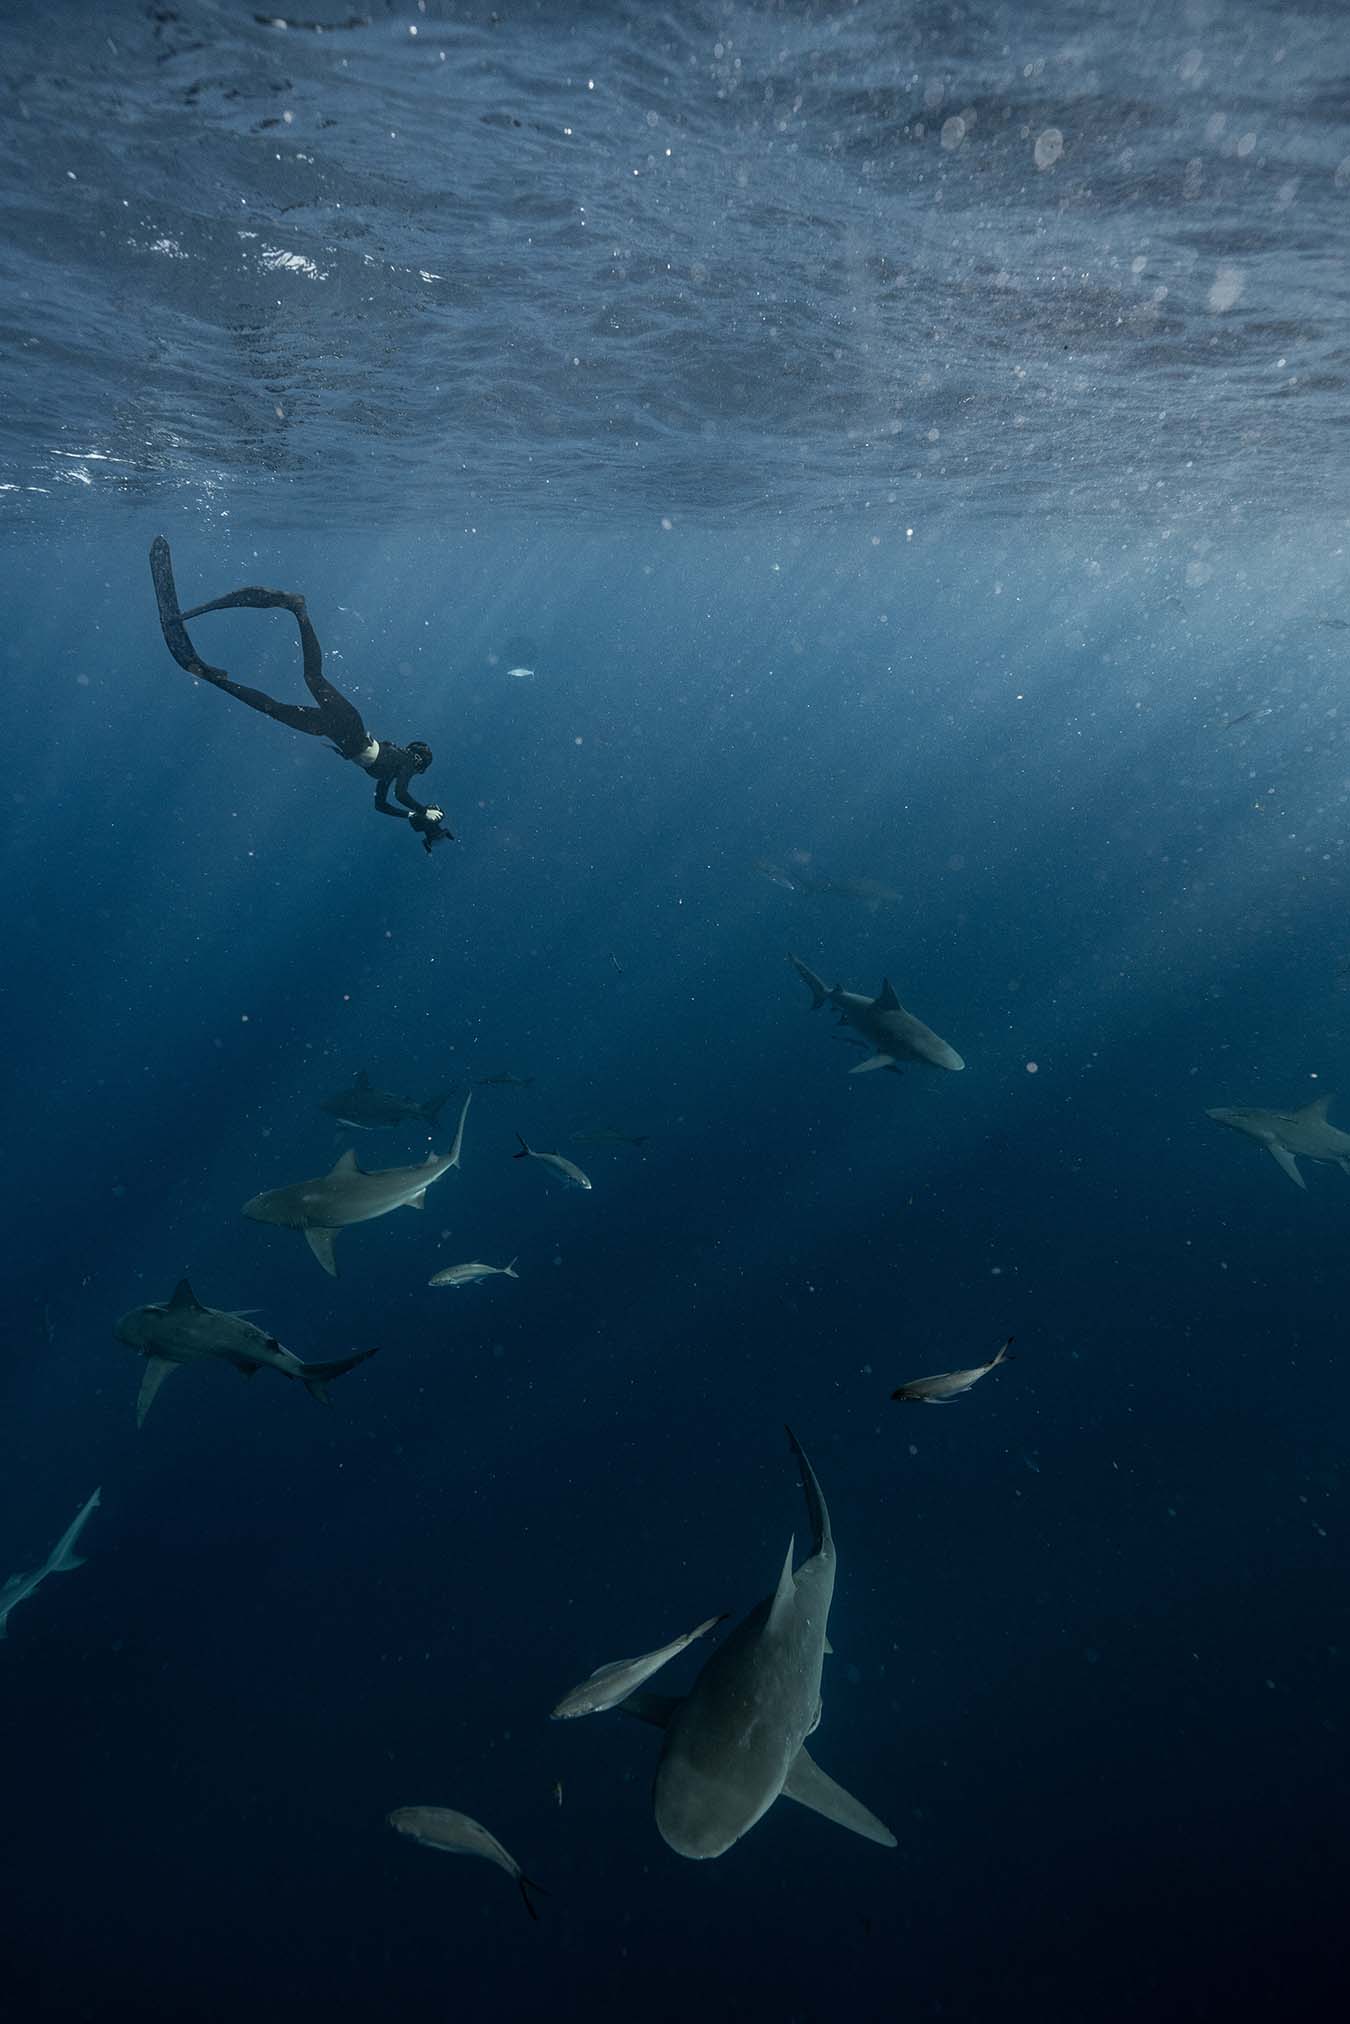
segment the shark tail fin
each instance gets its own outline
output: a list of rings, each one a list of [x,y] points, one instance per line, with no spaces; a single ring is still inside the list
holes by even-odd
[[[990,1362],[989,1367],[991,1369],[1006,1361],[1011,1360],[1010,1351],[1014,1337],[1006,1338]]]
[[[356,1352],[349,1357],[323,1362],[306,1364],[299,1373],[308,1393],[319,1402],[328,1405],[332,1402],[327,1386],[330,1381],[345,1374],[377,1353],[377,1347]]]
[[[518,1159],[530,1156],[532,1150],[528,1145],[521,1134],[516,1134],[522,1150],[512,1157]]]
[[[518,1261],[518,1256],[511,1258],[508,1264],[503,1270],[504,1276],[510,1276],[518,1279],[519,1275],[514,1269]]]
[[[521,1870],[517,1875],[517,1882],[524,1905],[532,1920],[538,1922],[539,1915],[531,1901],[529,1893],[533,1891],[541,1895],[549,1895],[548,1890]]]
[[[787,958],[812,993],[812,1010],[817,1010],[829,1000],[830,992],[823,980],[812,971],[793,952],[789,952]]]
[[[800,1470],[802,1487],[814,1540],[815,1553],[832,1548],[832,1533],[827,1509],[814,1472],[792,1429],[784,1426]]]

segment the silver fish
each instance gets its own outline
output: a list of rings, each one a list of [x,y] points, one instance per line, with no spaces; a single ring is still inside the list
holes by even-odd
[[[422,1845],[450,1853],[478,1855],[497,1865],[515,1879],[530,1917],[537,1920],[538,1915],[528,1895],[531,1890],[543,1892],[543,1887],[528,1877],[502,1844],[480,1823],[464,1813],[442,1807],[416,1805],[397,1808],[387,1816],[389,1825]]]
[[[551,1719],[562,1720],[612,1709],[694,1641],[702,1637],[727,1618],[724,1613],[708,1620],[659,1649],[631,1660],[614,1662],[602,1666],[566,1695],[551,1712]]]
[[[577,1165],[559,1153],[537,1151],[529,1146],[521,1135],[517,1133],[522,1150],[512,1157],[518,1159],[528,1158],[537,1160],[554,1170],[569,1184],[589,1192],[593,1184]]]
[[[979,1366],[914,1380],[899,1387],[891,1394],[892,1399],[909,1402],[945,1403],[969,1391],[976,1382],[1006,1360],[1013,1337],[1008,1337],[990,1360]]]
[[[437,1272],[428,1282],[428,1286],[461,1286],[476,1282],[489,1276],[508,1276],[518,1280],[519,1274],[514,1270],[518,1258],[513,1257],[506,1267],[500,1268],[476,1261],[456,1265]]]

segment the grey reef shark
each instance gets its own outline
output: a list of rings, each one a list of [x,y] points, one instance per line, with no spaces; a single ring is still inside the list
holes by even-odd
[[[356,1074],[350,1087],[322,1099],[318,1107],[342,1123],[357,1129],[371,1129],[392,1127],[411,1120],[434,1125],[442,1108],[453,1093],[453,1088],[423,1101],[405,1097],[372,1086],[366,1073],[362,1071]]]
[[[1212,1120],[1247,1135],[1265,1148],[1290,1180],[1306,1190],[1306,1184],[1296,1162],[1299,1157],[1339,1165],[1343,1172],[1350,1173],[1350,1136],[1330,1124],[1326,1115],[1332,1097],[1324,1094],[1296,1111],[1287,1113],[1255,1108],[1210,1108],[1205,1114]]]
[[[811,991],[813,1011],[829,1003],[838,1013],[841,1024],[852,1029],[874,1051],[848,1072],[855,1074],[881,1069],[898,1069],[901,1062],[911,1059],[949,1071],[962,1071],[966,1064],[956,1050],[903,1007],[889,979],[884,979],[881,993],[874,999],[836,985],[830,988],[793,953],[787,958]]]
[[[32,1596],[53,1573],[75,1570],[85,1564],[83,1557],[75,1552],[75,1546],[86,1523],[100,1502],[101,1491],[96,1488],[74,1519],[50,1551],[41,1566],[35,1570],[13,1574],[0,1589],[0,1639],[7,1637],[7,1620],[13,1610]]]
[[[321,1267],[331,1276],[338,1277],[334,1249],[335,1237],[342,1228],[381,1217],[401,1207],[424,1208],[427,1189],[450,1170],[459,1168],[465,1120],[471,1097],[466,1095],[450,1152],[444,1156],[431,1152],[421,1164],[367,1172],[360,1167],[354,1150],[345,1151],[328,1174],[259,1194],[244,1205],[242,1213],[253,1220],[302,1231]]]
[[[149,1303],[128,1312],[116,1323],[116,1338],[148,1359],[137,1400],[137,1426],[141,1426],[164,1380],[176,1369],[191,1363],[210,1360],[226,1363],[249,1378],[265,1367],[302,1382],[310,1395],[323,1403],[330,1403],[327,1381],[345,1374],[376,1353],[374,1347],[328,1362],[305,1363],[240,1313],[209,1308],[200,1303],[186,1278],[179,1282],[168,1302]]]
[[[882,1822],[815,1765],[804,1744],[820,1723],[823,1660],[828,1651],[827,1622],[835,1583],[836,1555],[827,1509],[811,1466],[789,1428],[788,1437],[798,1462],[813,1540],[813,1552],[794,1573],[792,1539],[774,1593],[757,1605],[704,1664],[688,1697],[677,1699],[640,1690],[621,1701],[621,1710],[665,1730],[653,1793],[656,1825],[670,1848],[692,1859],[722,1856],[761,1818],[783,1795],[881,1846],[895,1847],[895,1838]]]

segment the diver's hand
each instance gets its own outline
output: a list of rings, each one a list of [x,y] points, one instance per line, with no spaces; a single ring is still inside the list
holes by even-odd
[[[454,839],[453,832],[443,826],[443,810],[435,806],[430,806],[424,810],[412,812],[409,816],[410,825],[421,835],[424,848],[429,854],[437,843]]]

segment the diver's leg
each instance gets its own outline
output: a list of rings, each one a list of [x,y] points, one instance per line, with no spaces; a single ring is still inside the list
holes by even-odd
[[[294,599],[292,606],[298,623],[302,648],[304,679],[323,719],[323,731],[346,758],[358,758],[373,742],[357,709],[324,675],[322,650],[309,618],[303,596]]]
[[[199,606],[182,615],[183,620],[228,608],[289,609],[297,619],[302,649],[304,679],[324,720],[321,724],[310,721],[300,727],[328,736],[345,756],[355,756],[373,743],[356,708],[324,676],[322,650],[308,614],[303,595],[248,586]],[[312,719],[314,713],[306,711],[306,717]]]
[[[149,552],[164,640],[174,658],[185,671],[206,680],[265,715],[305,734],[323,736],[330,732],[322,709],[283,703],[255,689],[233,681],[225,671],[202,661],[191,644],[177,598],[169,547],[163,537],[156,537]],[[188,616],[236,605],[267,608],[283,605],[293,609],[295,601],[286,593],[247,589],[195,609]]]

